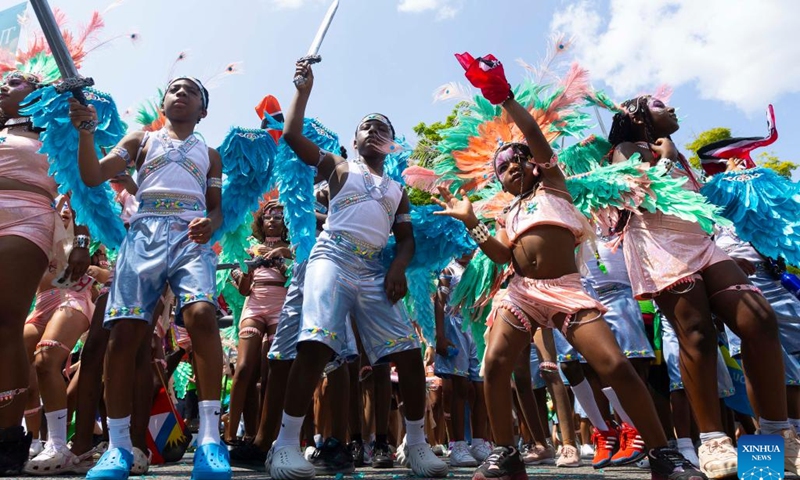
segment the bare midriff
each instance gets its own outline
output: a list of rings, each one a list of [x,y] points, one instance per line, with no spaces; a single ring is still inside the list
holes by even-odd
[[[559,226],[551,225],[537,225],[522,233],[512,248],[512,262],[516,273],[525,277],[537,279],[553,279],[579,272],[575,260],[575,237],[570,230]]]
[[[5,190],[24,191],[39,194],[45,196],[51,200],[53,200],[53,196],[47,190],[17,180],[1,177],[0,178],[0,190]]]

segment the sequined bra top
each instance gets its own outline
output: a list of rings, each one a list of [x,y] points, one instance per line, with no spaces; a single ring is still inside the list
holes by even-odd
[[[47,156],[38,153],[42,143],[39,140],[19,135],[5,135],[0,138],[0,177],[15,180],[44,190],[50,193],[54,199],[57,194],[57,185],[52,176],[48,173],[49,167]]]
[[[139,170],[137,177],[138,189],[136,197],[139,203],[139,209],[131,216],[130,223],[143,216],[176,216],[188,221],[205,215],[205,195],[210,162],[207,145],[192,134],[183,141],[172,139],[164,128],[157,132],[147,134],[143,144],[150,143],[146,157]]]

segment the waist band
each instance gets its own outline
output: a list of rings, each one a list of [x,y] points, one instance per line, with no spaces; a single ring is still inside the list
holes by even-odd
[[[205,206],[195,197],[189,195],[156,193],[143,193],[140,198],[140,205],[137,213],[164,214],[162,215],[180,213],[188,211],[203,211]]]
[[[321,235],[327,235],[328,238],[334,242],[337,246],[357,255],[367,259],[374,259],[378,257],[383,250],[383,248],[358,239],[352,235],[345,232],[332,232],[326,231]]]

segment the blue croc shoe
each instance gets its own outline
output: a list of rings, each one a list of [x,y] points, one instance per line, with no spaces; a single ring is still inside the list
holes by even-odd
[[[194,460],[191,480],[230,480],[232,477],[232,471],[230,466],[229,453],[227,449],[222,445],[213,443],[209,443],[198,447],[194,454]]]
[[[106,451],[100,458],[95,466],[88,471],[86,478],[90,480],[128,480],[130,470],[133,463],[133,455],[125,449],[115,448]]]

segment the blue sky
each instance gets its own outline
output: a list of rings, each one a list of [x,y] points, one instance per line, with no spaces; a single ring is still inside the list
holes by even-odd
[[[584,2],[559,0],[343,0],[322,49],[323,62],[315,67],[316,83],[307,115],[318,117],[350,147],[356,123],[364,114],[376,111],[389,115],[399,132],[414,140],[412,125],[444,119],[453,104],[432,104],[432,91],[446,82],[465,79],[452,53],[468,51],[476,55],[493,53],[504,62],[511,84],[521,81],[526,73],[514,60],[521,58],[533,65],[545,56],[550,33],[556,28],[577,36],[571,56],[591,70],[595,87],[604,88],[618,101],[668,82],[675,90],[671,103],[678,107],[683,126],[674,138],[681,148],[694,134],[718,125],[732,128],[734,135],[753,136],[765,134],[764,111],[768,102],[774,103],[781,138],[769,149],[785,159],[800,161],[800,139],[797,135],[800,79],[800,52],[790,19],[798,18],[800,5],[789,0],[740,0],[732,10],[726,0],[653,0]],[[83,65],[82,74],[94,77],[99,89],[112,93],[122,111],[151,96],[166,82],[172,62],[182,50],[189,54],[175,72],[209,79],[231,62],[241,62],[243,74],[227,76],[211,92],[209,115],[197,128],[212,146],[219,144],[231,124],[256,128],[259,123],[252,107],[266,94],[274,94],[286,109],[295,90],[291,81],[295,60],[305,53],[328,6],[328,0],[126,0],[105,15],[106,25],[100,39],[137,31],[140,38],[136,45],[122,38],[93,52]],[[87,21],[92,10],[105,10],[110,1],[90,0],[50,0],[67,14],[73,26]]]

